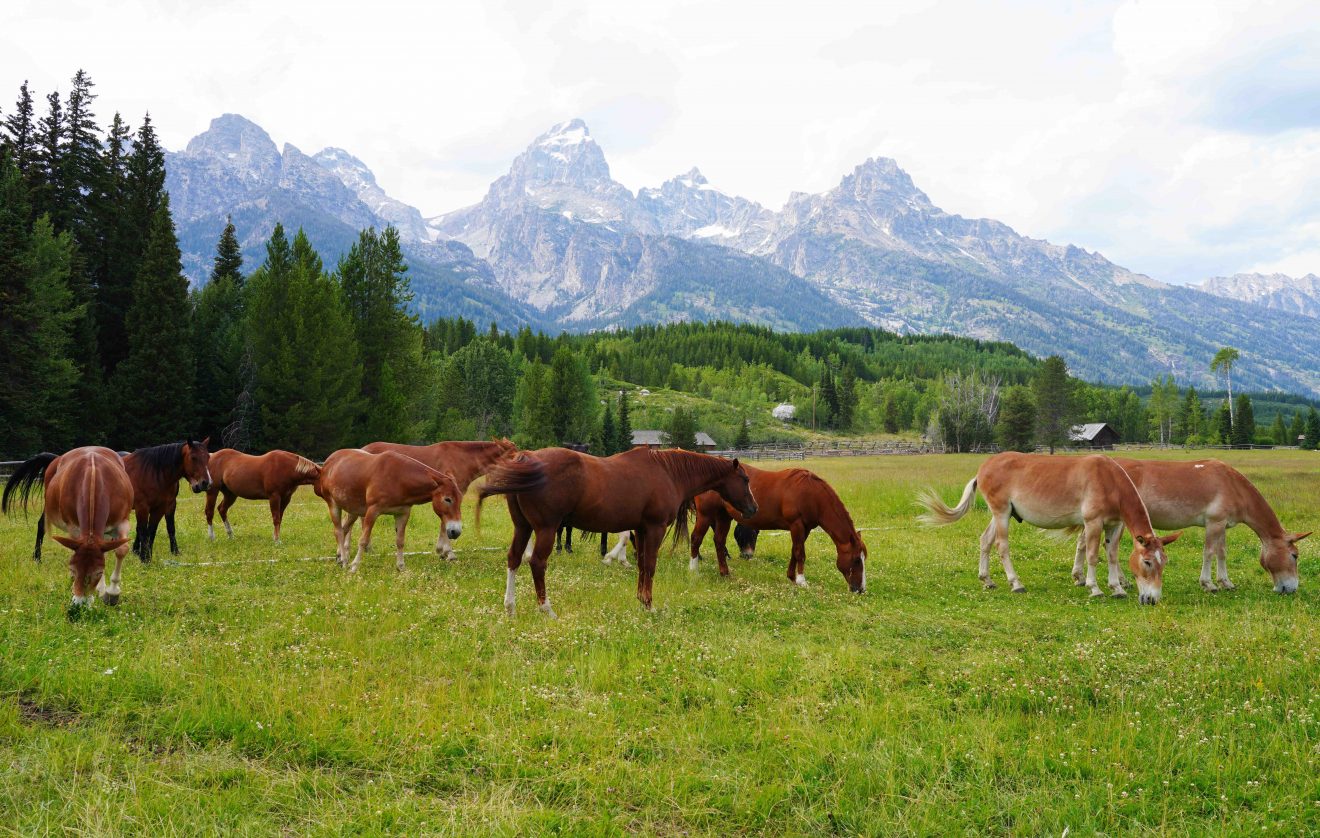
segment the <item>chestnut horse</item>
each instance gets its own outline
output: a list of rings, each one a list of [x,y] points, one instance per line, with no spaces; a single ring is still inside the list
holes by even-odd
[[[457,539],[462,533],[461,512],[462,493],[452,477],[403,454],[391,451],[375,454],[359,449],[341,449],[331,454],[326,460],[314,489],[326,502],[335,531],[338,560],[351,573],[357,570],[364,554],[369,551],[372,531],[376,518],[383,514],[394,515],[396,534],[396,569],[405,570],[403,555],[406,527],[413,507],[429,501],[449,539]],[[350,566],[347,561],[353,524],[362,517],[362,531],[356,555]]]
[[[457,441],[441,442],[423,446],[384,442],[374,442],[361,449],[373,453],[394,451],[413,458],[434,469],[450,474],[458,485],[460,493],[466,493],[471,482],[477,477],[484,474],[497,462],[516,453],[517,448],[508,438],[490,441]],[[443,558],[454,559],[456,555],[442,525],[437,540],[435,550]]]
[[[224,494],[219,505],[219,513],[228,537],[234,536],[226,514],[237,498],[269,501],[274,531],[274,542],[279,545],[282,517],[297,488],[304,485],[313,485],[319,477],[320,467],[310,460],[288,451],[274,450],[258,456],[249,455],[233,449],[222,449],[211,455],[209,467],[213,479],[207,493],[205,511],[209,540],[214,541],[213,519],[217,495]]]
[[[1240,523],[1244,524],[1256,534],[1261,542],[1260,563],[1271,575],[1276,593],[1293,593],[1298,589],[1297,543],[1312,533],[1290,533],[1284,529],[1272,509],[1254,485],[1236,469],[1216,459],[1178,462],[1113,458],[1132,478],[1156,528],[1167,529],[1201,526],[1206,530],[1200,585],[1207,591],[1233,588],[1226,567],[1226,530]],[[1110,534],[1108,556],[1111,577],[1119,572],[1117,555],[1122,529],[1119,525]],[[1079,541],[1073,574],[1080,585],[1083,544]],[[1217,559],[1218,587],[1211,574],[1212,561]]]
[[[720,575],[729,575],[726,542],[730,525],[734,522],[752,531],[769,530],[787,530],[793,540],[787,571],[787,579],[804,588],[807,584],[805,573],[805,541],[812,530],[819,526],[834,542],[837,554],[836,565],[853,593],[865,593],[866,547],[847,510],[832,487],[812,471],[799,468],[771,471],[745,466],[758,509],[753,517],[742,516],[711,491],[695,498],[696,519],[690,542],[690,570],[697,570],[701,546],[707,531],[713,527],[715,547]]]
[[[141,448],[123,457],[124,466],[133,484],[136,519],[134,550],[144,562],[151,560],[157,529],[161,520],[165,520],[171,553],[177,555],[179,551],[175,529],[175,516],[180,479],[186,479],[194,493],[206,492],[210,484],[208,438],[198,442],[190,438],[183,442]]]
[[[1166,560],[1165,546],[1180,537],[1181,531],[1160,539],[1154,532],[1149,514],[1131,478],[1118,463],[1104,456],[1057,456],[1008,452],[993,456],[983,463],[974,478],[967,483],[958,505],[951,509],[929,488],[917,500],[928,512],[919,519],[930,525],[946,525],[961,519],[973,506],[978,487],[990,508],[991,520],[980,539],[980,578],[988,590],[996,586],[989,576],[989,545],[996,545],[1013,592],[1025,592],[1009,558],[1008,529],[1010,517],[1046,529],[1083,529],[1088,563],[1086,582],[1092,596],[1102,596],[1096,580],[1097,561],[1103,532],[1123,523],[1134,535],[1134,548],[1128,563],[1137,580],[1141,604],[1156,604],[1162,595],[1162,575]],[[1112,566],[1109,582],[1115,596],[1125,596],[1121,577],[1116,577]]]
[[[56,540],[73,551],[69,564],[72,578],[72,604],[75,608],[91,603],[90,587],[94,585],[106,605],[117,605],[120,598],[120,568],[128,549],[129,517],[133,503],[133,488],[123,464],[116,452],[106,448],[91,446],[72,450],[60,456],[40,455],[23,465],[39,460],[46,464],[38,471],[19,469],[6,485],[2,505],[8,514],[14,491],[18,491],[24,507],[39,472],[44,474],[44,507],[42,520],[68,533],[68,537],[55,535]],[[116,553],[115,568],[108,581],[104,576],[106,552]]]
[[[595,533],[633,531],[638,554],[638,598],[648,610],[652,605],[652,586],[657,554],[666,530],[677,521],[674,534],[675,544],[685,537],[692,497],[713,489],[746,516],[757,512],[746,471],[736,461],[680,450],[657,451],[635,449],[604,458],[556,447],[521,454],[492,468],[479,494],[478,521],[483,500],[493,494],[506,494],[515,534],[508,552],[505,606],[511,616],[515,611],[514,588],[516,573],[533,533],[536,538],[530,561],[540,611],[555,616],[546,595],[545,570],[558,528],[565,523]]]
[[[145,562],[150,560],[160,519],[165,518],[172,553],[178,554],[174,517],[179,480],[186,477],[194,492],[206,491],[210,483],[208,445],[209,439],[199,443],[190,439],[184,442],[138,449],[130,454],[118,453],[133,485],[133,501],[136,513],[136,526],[133,549]],[[10,478],[10,487],[26,480],[25,496],[38,475],[43,475],[47,485],[55,475],[59,456],[46,452],[34,456],[20,466]],[[33,559],[40,562],[46,522],[44,513],[38,520]],[[6,498],[11,490],[7,485]]]

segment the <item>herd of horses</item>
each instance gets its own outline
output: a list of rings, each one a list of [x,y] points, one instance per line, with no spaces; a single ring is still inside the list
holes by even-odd
[[[573,529],[599,534],[603,560],[625,560],[629,544],[636,550],[638,600],[649,610],[658,552],[671,528],[673,543],[689,540],[691,569],[696,570],[705,536],[712,531],[720,574],[729,575],[727,540],[731,527],[743,557],[752,557],[760,530],[788,531],[792,542],[786,576],[805,587],[806,537],[819,527],[836,546],[836,567],[853,593],[866,592],[867,547],[842,500],[828,483],[807,469],[761,470],[727,458],[693,452],[639,448],[604,458],[560,447],[523,451],[507,439],[411,445],[383,442],[334,452],[322,463],[279,449],[256,456],[229,449],[209,452],[209,440],[189,440],[125,453],[94,446],[36,455],[20,465],[6,482],[0,507],[5,514],[26,508],[35,489],[45,493],[32,557],[40,562],[46,526],[65,532],[53,538],[69,549],[73,607],[91,604],[93,588],[107,606],[119,603],[121,565],[129,549],[130,514],[136,517],[132,550],[150,562],[160,520],[165,520],[171,552],[178,554],[175,515],[180,480],[197,493],[206,492],[205,515],[209,538],[213,541],[216,500],[226,533],[233,536],[227,513],[238,498],[268,501],[277,545],[284,513],[299,486],[310,486],[328,507],[339,565],[354,573],[368,552],[376,519],[385,514],[395,518],[396,568],[403,571],[405,533],[413,507],[428,503],[441,523],[435,553],[450,560],[463,529],[461,505],[470,485],[484,474],[476,509],[478,526],[485,499],[503,495],[514,527],[507,555],[506,610],[515,613],[515,577],[523,561],[529,563],[540,611],[554,617],[544,580],[550,554]],[[1168,546],[1192,525],[1206,528],[1201,584],[1208,591],[1231,587],[1225,560],[1225,529],[1243,523],[1261,540],[1260,560],[1280,594],[1298,590],[1297,543],[1311,533],[1287,532],[1261,494],[1240,472],[1217,460],[1181,462],[1006,453],[986,459],[951,508],[931,489],[919,495],[925,525],[953,524],[973,508],[978,491],[990,509],[990,521],[980,538],[980,580],[990,589],[990,547],[995,546],[1012,591],[1025,591],[1009,557],[1009,519],[1078,535],[1072,579],[1098,597],[1097,567],[1100,551],[1108,553],[1108,584],[1114,597],[1127,595],[1117,555],[1123,529],[1130,531],[1134,546],[1128,562],[1143,605],[1160,601]],[[361,531],[352,560],[351,532],[360,518]],[[619,544],[606,554],[606,537],[617,532]],[[105,576],[108,553],[115,553],[114,571]],[[1217,561],[1217,585],[1210,571]]]

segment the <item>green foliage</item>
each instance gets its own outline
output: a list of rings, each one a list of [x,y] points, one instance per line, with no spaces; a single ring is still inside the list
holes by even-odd
[[[1037,409],[1037,441],[1048,448],[1052,454],[1057,447],[1068,444],[1070,430],[1076,422],[1076,408],[1073,396],[1073,384],[1069,376],[1066,362],[1058,356],[1050,356],[1041,365],[1034,383],[1034,398]]]
[[[1202,403],[1194,387],[1189,387],[1179,408],[1174,427],[1174,443],[1186,443],[1189,439],[1201,437],[1205,432],[1206,417]]]
[[[470,342],[447,359],[442,378],[443,406],[462,419],[470,422],[473,429],[472,438],[485,439],[493,435],[508,435],[511,428],[516,376],[511,354],[487,337]]]
[[[662,431],[661,438],[665,445],[686,450],[697,450],[697,444],[696,435],[699,429],[697,417],[693,413],[682,407],[675,407],[669,416]]]
[[[937,409],[931,421],[931,428],[928,433],[933,443],[941,447],[947,452],[968,452],[992,442],[999,409],[999,381],[993,378],[976,373],[967,374],[953,373],[945,376],[941,383]]]
[[[626,391],[620,391],[618,399],[618,411],[619,415],[616,433],[616,441],[614,447],[616,451],[620,452],[628,450],[632,447],[632,439],[633,429],[631,419],[631,410],[628,396]]]
[[[246,384],[243,377],[244,339],[242,328],[244,309],[242,259],[232,223],[228,223],[220,237],[210,282],[193,295],[193,329],[196,366],[196,399],[198,435],[209,437],[218,444],[231,445],[238,437],[237,428],[232,428],[239,419],[239,403]]]
[[[127,355],[115,371],[112,381],[117,398],[115,447],[129,448],[187,436],[193,432],[193,387],[195,371],[187,280],[183,273],[167,196],[157,208],[143,258],[132,288],[133,303],[125,316]]]
[[[534,360],[524,366],[515,394],[514,411],[516,419],[514,440],[521,448],[536,449],[558,444],[552,418],[553,411],[551,373],[550,368],[538,360]]]
[[[584,358],[565,345],[554,353],[550,370],[549,387],[550,425],[555,444],[587,442],[593,435],[598,405],[595,383]]]
[[[998,420],[995,429],[995,440],[1002,449],[1026,452],[1034,450],[1036,426],[1036,406],[1030,390],[1024,386],[1015,386],[1007,389],[1001,401]]]
[[[1307,426],[1305,413],[1300,410],[1294,413],[1291,423],[1289,427],[1288,445],[1299,445],[1301,438],[1307,434]]]
[[[267,260],[247,281],[248,305],[245,322],[247,349],[252,359],[252,393],[259,410],[253,443],[260,449],[283,448],[314,456],[323,455],[352,442],[359,408],[362,369],[352,323],[339,284],[329,277],[301,230],[291,248],[282,228],[278,223],[267,246]]]
[[[1235,418],[1232,428],[1232,441],[1234,445],[1249,445],[1254,443],[1256,430],[1254,415],[1251,400],[1246,393],[1239,395],[1236,400]]]
[[[1283,419],[1282,414],[1276,414],[1274,421],[1270,429],[1270,439],[1273,444],[1278,445],[1289,445],[1288,435],[1288,431]]]
[[[1307,412],[1304,428],[1304,433],[1305,439],[1301,447],[1307,450],[1317,450],[1320,446],[1320,413],[1313,405]]]
[[[1229,445],[1233,443],[1233,425],[1230,404],[1227,400],[1220,404],[1214,418],[1212,442],[1216,444]]]
[[[733,447],[737,450],[744,450],[750,447],[752,443],[750,432],[750,426],[745,416],[739,421],[737,434],[734,440]]]

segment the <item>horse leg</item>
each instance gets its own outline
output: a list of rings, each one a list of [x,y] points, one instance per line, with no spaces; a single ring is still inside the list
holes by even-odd
[[[1200,583],[1203,589],[1209,592],[1215,592],[1219,589],[1212,578],[1212,567],[1218,553],[1217,541],[1221,535],[1226,535],[1226,522],[1216,521],[1206,521],[1203,555],[1203,564],[1200,579]]]
[[[547,596],[545,582],[545,573],[549,556],[552,550],[554,541],[554,529],[550,528],[536,530],[535,537],[535,546],[529,563],[537,596],[539,610],[551,618],[557,617],[551,606]]]
[[[1075,555],[1074,564],[1072,570],[1072,578],[1075,586],[1086,586],[1085,576],[1086,540],[1085,531],[1078,534],[1075,546]]]
[[[800,587],[804,588],[808,586],[805,574],[805,543],[810,531],[800,521],[796,521],[789,527],[792,540],[792,544],[788,575],[790,580]]]
[[[1098,585],[1097,578],[1098,557],[1101,549],[1104,535],[1104,525],[1102,520],[1092,519],[1086,522],[1082,536],[1085,540],[1086,560],[1087,565],[1086,582],[1091,597],[1103,597],[1103,592]]]
[[[133,550],[144,564],[151,559],[146,546],[149,524],[148,512],[145,506],[134,509],[135,521]]]
[[[995,537],[996,522],[993,516],[980,537],[979,573],[978,577],[982,582],[986,590],[991,590],[997,587],[989,575],[989,564],[990,550]]]
[[[144,562],[150,561],[154,555],[154,545],[162,516],[153,512],[149,515],[146,535],[144,541],[145,554],[143,558]]]
[[[573,528],[571,524],[567,526],[565,537],[565,553],[572,554],[573,550],[572,546]]]
[[[219,488],[218,484],[212,484],[212,487],[207,491],[204,511],[205,519],[207,524],[208,540],[213,543],[215,540],[215,535],[213,523],[216,501],[219,494]]]
[[[281,496],[281,500],[278,517],[276,518],[274,528],[274,536],[276,544],[282,544],[281,537],[281,528],[283,515],[292,501],[293,491],[291,490],[286,492]]]
[[[1124,578],[1119,565],[1118,553],[1124,524],[1118,523],[1112,527],[1106,535],[1107,543],[1106,547],[1109,567],[1109,576],[1108,581],[1112,596],[1119,598],[1127,597],[1123,586]]]
[[[406,509],[402,514],[395,516],[396,541],[396,569],[400,572],[405,571],[404,554],[406,531],[407,524],[411,513],[411,507]]]
[[[994,515],[996,521],[995,540],[1004,570],[1013,593],[1023,593],[1027,591],[1020,581],[1015,571],[1010,558],[1008,537],[1009,517],[1007,510]]]
[[[341,566],[347,568],[352,547],[352,535],[353,528],[359,516],[349,512],[343,512],[342,538],[338,547],[342,555]]]
[[[628,543],[631,536],[630,532],[618,533],[618,539],[614,548],[602,559],[603,563],[609,564],[616,561],[621,564],[628,564],[627,555]]]
[[[326,500],[329,517],[334,530],[335,545],[337,562],[342,568],[344,565],[344,557],[342,547],[343,542],[342,533],[342,516],[341,511],[337,505],[331,499],[327,498]]]
[[[235,502],[237,496],[226,489],[222,488],[222,494],[218,511],[227,534],[229,538],[233,538],[233,530],[228,519],[227,514],[229,510]]]
[[[1216,548],[1218,579],[1219,587],[1224,590],[1233,590],[1236,586],[1229,580],[1226,559],[1226,541],[1227,535],[1226,526],[1218,532],[1216,540]]]
[[[165,522],[170,545],[170,550],[172,555],[179,555],[180,551],[177,542],[175,528],[175,506],[171,505],[165,515]]]
[[[45,532],[45,517],[44,512],[38,517],[36,539],[34,548],[33,559],[36,562],[40,562],[42,553],[42,544]]]
[[[709,517],[703,513],[698,512],[690,534],[690,550],[689,571],[697,571],[700,559],[700,550],[706,534],[711,528],[711,523]]]
[[[721,576],[730,576],[728,560],[727,540],[731,526],[732,520],[724,515],[715,519],[713,531],[713,543]]]
[[[280,495],[275,494],[270,497],[268,501],[272,519],[274,536],[274,543],[279,545],[280,541],[279,535],[282,518],[282,499]]]
[[[638,572],[638,599],[646,610],[652,610],[652,601],[653,578],[659,546],[665,530],[661,529],[657,532],[655,527],[645,526],[634,532]]]
[[[357,553],[348,569],[350,573],[356,572],[359,567],[363,555],[369,552],[371,537],[375,521],[379,514],[374,507],[368,507],[365,514],[362,518],[362,531],[359,541]]]
[[[509,498],[507,503],[514,528],[514,534],[507,556],[507,573],[505,599],[506,612],[512,618],[515,614],[515,585],[516,573],[524,558],[524,554],[533,533],[530,524],[522,513],[515,499]]]
[[[121,591],[120,583],[122,562],[128,551],[128,545],[126,543],[115,550],[115,566],[107,581],[104,575],[98,588],[103,603],[108,606],[115,606],[119,603]],[[127,519],[118,526],[118,538],[127,538],[129,531]]]
[[[561,524],[556,530],[554,552],[562,552],[562,540],[565,527]]]

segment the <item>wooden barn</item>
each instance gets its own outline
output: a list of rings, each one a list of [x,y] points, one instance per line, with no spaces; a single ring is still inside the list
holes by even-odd
[[[1070,442],[1077,447],[1087,447],[1097,449],[1111,449],[1122,440],[1119,434],[1110,424],[1103,423],[1091,423],[1075,426],[1071,429],[1069,436]]]
[[[633,430],[632,435],[632,448],[643,447],[653,449],[659,449],[668,447],[662,440],[662,430]],[[715,441],[707,433],[698,431],[695,435],[698,451],[714,451],[717,447]]]

